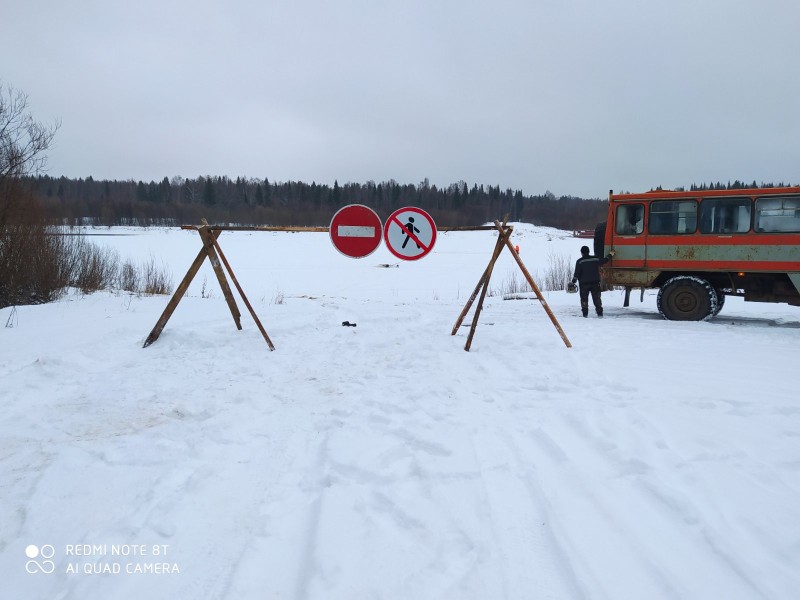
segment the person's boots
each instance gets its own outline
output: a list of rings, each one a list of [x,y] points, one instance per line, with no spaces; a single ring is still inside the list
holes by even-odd
[[[588,316],[588,309],[582,309],[582,316],[585,318],[589,317]]]

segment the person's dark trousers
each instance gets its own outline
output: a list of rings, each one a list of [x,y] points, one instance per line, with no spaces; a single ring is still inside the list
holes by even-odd
[[[581,282],[579,290],[581,309],[584,317],[588,317],[588,302],[589,294],[591,293],[593,303],[598,316],[603,316],[603,310],[601,296],[601,286],[599,282],[590,284]]]

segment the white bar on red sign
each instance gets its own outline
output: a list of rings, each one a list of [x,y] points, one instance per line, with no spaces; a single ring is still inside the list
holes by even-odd
[[[370,238],[375,237],[375,228],[367,226],[355,226],[339,225],[337,231],[338,237],[359,237]]]

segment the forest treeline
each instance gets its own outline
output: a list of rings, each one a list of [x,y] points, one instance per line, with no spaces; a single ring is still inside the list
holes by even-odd
[[[766,188],[789,187],[795,184],[790,184],[781,182],[777,183],[769,182],[770,183],[763,182],[759,184],[755,180],[750,183],[738,180],[726,183],[718,182],[714,182],[698,184],[691,184],[689,191],[725,190],[731,190],[753,188]],[[677,188],[676,191],[684,191],[684,188]],[[655,189],[661,189],[660,187]]]
[[[310,184],[298,181],[276,182],[265,179],[214,177],[187,179],[181,177],[165,178],[158,182],[95,180],[91,177],[75,179],[42,175],[28,178],[27,183],[52,222],[72,225],[87,224],[102,226],[129,225],[165,225],[198,224],[204,218],[213,224],[327,226],[335,211],[348,204],[363,204],[371,207],[384,219],[393,211],[404,206],[415,206],[428,211],[440,226],[478,225],[508,216],[511,221],[521,221],[569,230],[591,228],[606,215],[607,201],[569,196],[557,197],[549,191],[537,196],[524,195],[520,190],[502,189],[498,186],[470,185],[463,181],[440,188],[426,180],[418,184],[402,184],[392,180],[380,183]]]
[[[298,181],[276,182],[266,179],[216,177],[164,178],[159,182],[95,180],[91,177],[76,179],[41,175],[27,178],[26,185],[39,200],[50,222],[72,225],[87,224],[102,226],[132,225],[136,226],[198,224],[204,218],[215,224],[294,226],[327,226],[334,212],[347,204],[362,204],[372,207],[384,219],[395,209],[405,206],[415,206],[428,211],[440,226],[478,225],[508,216],[511,221],[519,221],[568,230],[594,228],[595,224],[606,219],[607,199],[586,199],[570,195],[557,197],[548,191],[540,195],[525,195],[519,190],[459,182],[440,188],[426,180],[418,184],[402,184],[392,180],[380,183],[310,184]],[[733,182],[692,184],[688,190],[737,189],[749,187],[782,187],[783,183],[747,183],[737,180]]]

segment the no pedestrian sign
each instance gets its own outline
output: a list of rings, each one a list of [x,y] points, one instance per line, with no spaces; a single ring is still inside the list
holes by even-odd
[[[395,256],[404,260],[417,260],[428,254],[432,249],[436,240],[436,226],[430,215],[423,210],[415,207],[404,207],[392,213],[384,224],[384,240],[389,251]]]
[[[342,254],[354,258],[362,258],[374,252],[380,246],[382,223],[377,214],[371,209],[363,205],[353,204],[341,208],[332,218],[329,230],[332,243]]]

